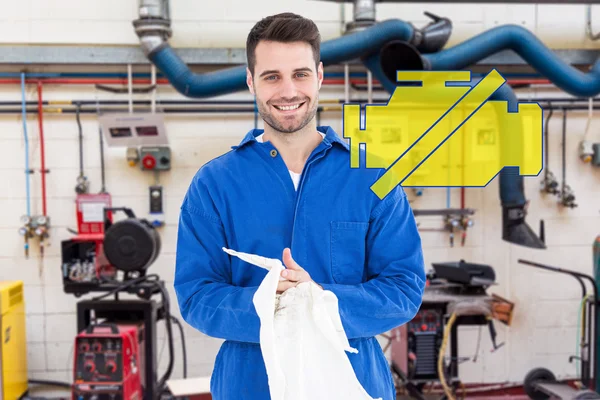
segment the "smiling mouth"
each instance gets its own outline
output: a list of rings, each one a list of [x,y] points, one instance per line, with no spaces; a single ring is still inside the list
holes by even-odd
[[[304,106],[305,102],[301,102],[303,103],[300,103],[292,105],[274,105],[272,106],[281,111],[293,111],[299,109],[303,104]]]

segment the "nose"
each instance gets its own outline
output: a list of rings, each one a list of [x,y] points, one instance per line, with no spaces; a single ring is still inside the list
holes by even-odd
[[[284,78],[286,79],[282,79],[280,87],[280,92],[279,94],[282,98],[290,100],[296,97],[298,93],[298,90],[296,84],[293,79],[289,78]]]

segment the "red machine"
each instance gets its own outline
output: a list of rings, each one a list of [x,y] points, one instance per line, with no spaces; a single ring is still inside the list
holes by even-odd
[[[99,324],[101,325],[92,325],[77,335],[75,345],[74,370],[72,393],[72,400],[142,400],[141,363],[142,357],[138,340],[140,328],[136,325]]]
[[[111,194],[79,194],[76,199],[77,235],[68,240],[61,242],[64,288],[66,293],[73,293],[77,295],[86,293],[103,281],[115,278],[116,270],[107,260],[104,253],[103,243],[105,235],[105,220],[112,222],[112,212],[104,210],[111,207]]]

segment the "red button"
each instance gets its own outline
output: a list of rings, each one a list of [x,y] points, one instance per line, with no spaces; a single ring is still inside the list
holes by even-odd
[[[421,326],[421,330],[423,331],[427,331],[427,327],[428,328],[426,324],[424,324]]]
[[[144,156],[142,161],[145,168],[148,169],[154,169],[154,168],[156,165],[156,161],[155,157],[149,154],[148,154]]]

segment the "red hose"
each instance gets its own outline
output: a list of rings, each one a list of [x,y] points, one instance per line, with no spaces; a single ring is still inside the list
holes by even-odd
[[[37,80],[38,104],[38,119],[40,142],[41,173],[42,199],[42,203],[43,215],[47,217],[47,210],[46,187],[46,177],[45,154],[45,145],[43,125],[43,111],[42,88],[42,82]]]
[[[33,83],[42,82],[43,84],[88,85],[103,84],[128,85],[127,78],[97,78],[93,79],[85,78],[49,78],[47,79],[27,79],[25,83]],[[539,84],[552,84],[548,79],[508,79],[507,82],[510,85]],[[344,79],[332,78],[323,80],[323,84],[336,85],[342,85],[345,83]],[[8,85],[10,84],[21,85],[21,80],[12,78],[1,78],[0,84]],[[368,83],[366,78],[352,78],[349,82],[353,84],[365,85]],[[137,78],[132,80],[133,84],[142,84],[151,85],[150,79],[142,78]],[[166,78],[157,79],[157,85],[169,85],[170,83]],[[374,78],[372,82],[374,86],[380,82]]]

